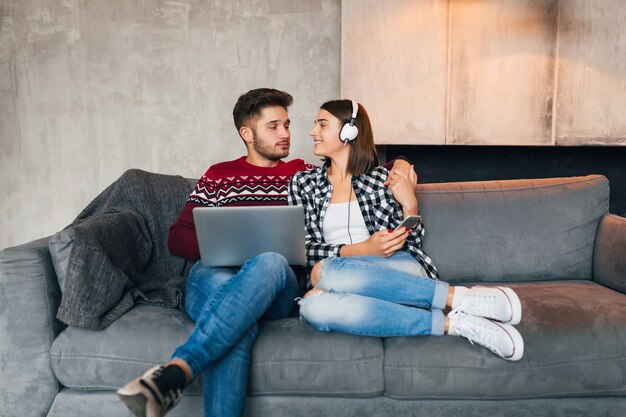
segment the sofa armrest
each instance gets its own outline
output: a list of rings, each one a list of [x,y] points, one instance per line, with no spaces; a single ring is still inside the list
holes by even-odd
[[[612,214],[607,214],[601,220],[598,230],[595,243],[593,267],[594,280],[608,287],[626,294],[626,218]]]
[[[0,378],[0,416],[46,416],[59,387],[51,366],[50,355],[50,348],[54,339],[64,327],[55,317],[61,295],[48,249],[48,237],[22,245],[5,249],[0,254],[0,366],[2,378]]]

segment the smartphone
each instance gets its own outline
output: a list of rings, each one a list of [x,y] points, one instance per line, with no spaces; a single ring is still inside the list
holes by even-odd
[[[421,216],[419,215],[409,215],[411,216],[407,216],[395,230],[398,230],[403,227],[407,227],[409,229],[413,228],[418,225],[421,221]]]

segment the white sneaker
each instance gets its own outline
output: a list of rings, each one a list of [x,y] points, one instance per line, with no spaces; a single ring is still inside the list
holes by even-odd
[[[133,414],[138,417],[162,417],[179,402],[183,394],[182,390],[171,390],[164,394],[159,389],[154,380],[160,376],[164,369],[162,366],[157,366],[148,370],[144,375],[130,382],[116,391],[120,398]]]
[[[473,286],[467,290],[458,303],[458,305],[453,305],[454,310],[475,316],[488,318],[500,321],[506,324],[516,325],[520,322],[522,313],[520,300],[516,293],[510,288],[506,287]],[[455,287],[458,289],[463,287]]]
[[[511,361],[517,361],[522,358],[524,351],[524,344],[522,336],[513,326],[492,321],[488,319],[469,315],[458,311],[449,314],[449,334],[461,336],[467,338],[472,344],[476,343],[486,348],[502,358]]]

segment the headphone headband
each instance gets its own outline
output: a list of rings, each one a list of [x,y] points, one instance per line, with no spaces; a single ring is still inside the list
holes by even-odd
[[[354,122],[357,116],[358,110],[358,104],[356,101],[352,100],[351,99],[352,107],[352,112],[350,124],[354,126]]]

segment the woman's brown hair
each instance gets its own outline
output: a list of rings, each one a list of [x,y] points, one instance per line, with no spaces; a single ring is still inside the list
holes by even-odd
[[[370,171],[378,165],[378,158],[376,149],[374,143],[374,139],[369,117],[365,108],[359,103],[355,125],[358,129],[358,134],[355,140],[350,141],[347,146],[351,147],[348,163],[348,171],[355,177],[362,175]],[[344,124],[350,123],[352,113],[352,100],[334,100],[323,103],[320,108],[327,111],[336,117]]]

